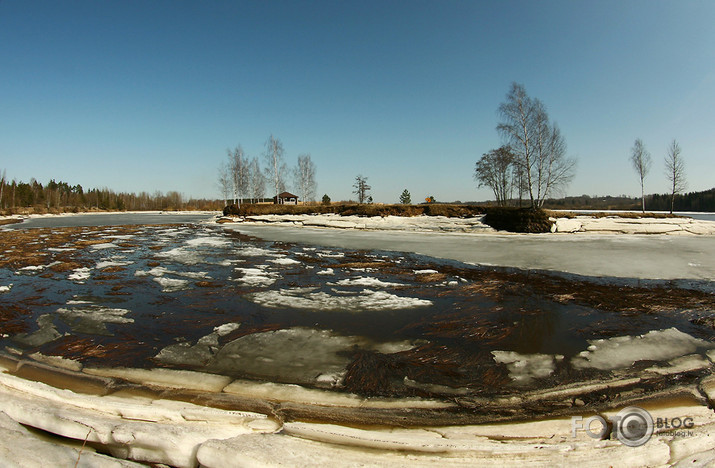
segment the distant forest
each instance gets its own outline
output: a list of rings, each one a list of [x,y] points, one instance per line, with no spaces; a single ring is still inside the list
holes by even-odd
[[[65,182],[52,180],[44,185],[31,178],[28,184],[21,181],[7,181],[3,177],[0,181],[0,212],[5,214],[28,213],[46,213],[92,211],[133,211],[219,210],[223,208],[223,202],[218,200],[188,199],[178,192],[172,191],[164,193],[158,191],[151,194],[144,192],[138,193],[118,193],[107,188],[84,190],[81,185],[70,185]]]
[[[641,211],[641,197],[629,197],[625,196],[615,197],[610,196],[594,197],[583,195],[574,197],[566,197],[559,199],[550,199],[545,202],[545,207],[552,209],[582,209],[605,210],[632,210]],[[715,188],[709,190],[675,195],[674,211],[711,212],[715,212]],[[646,196],[646,211],[670,211],[671,194],[652,194]]]

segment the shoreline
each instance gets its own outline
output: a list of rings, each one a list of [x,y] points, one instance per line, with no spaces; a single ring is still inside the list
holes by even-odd
[[[269,225],[334,229],[341,230],[429,232],[452,232],[470,234],[531,234],[497,230],[484,223],[484,215],[465,218],[421,215],[412,217],[392,216],[394,215],[369,217],[332,214],[284,214],[280,215],[250,215],[243,217],[221,217],[216,222],[220,224],[235,225]],[[678,235],[715,236],[715,221],[698,220],[691,218],[624,218],[616,215],[604,217],[580,215],[575,217],[549,218],[552,225],[550,233],[530,233],[535,235],[544,234],[566,234],[661,235]]]
[[[216,392],[225,382],[216,382],[216,375],[182,371],[164,371],[153,377],[137,369],[135,377],[116,369],[90,369],[86,372],[49,366],[43,363],[0,354],[0,435],[4,435],[0,453],[28,457],[28,446],[42,450],[33,456],[46,462],[62,454],[68,461],[81,460],[104,466],[111,462],[135,467],[124,459],[183,467],[217,467],[235,464],[235,452],[241,452],[245,462],[269,466],[311,466],[317,457],[341,455],[339,467],[356,463],[431,466],[483,464],[549,465],[578,462],[590,466],[603,466],[618,458],[620,466],[667,465],[699,459],[715,448],[711,435],[715,428],[715,413],[706,405],[715,399],[715,380],[712,375],[704,377],[698,385],[681,385],[677,391],[637,396],[600,409],[598,414],[611,420],[625,407],[635,404],[651,412],[654,418],[669,420],[690,418],[693,424],[688,431],[672,431],[670,427],[656,427],[652,438],[645,445],[634,448],[623,445],[612,436],[610,440],[591,440],[582,429],[573,433],[573,416],[585,420],[593,415],[593,409],[580,408],[578,394],[562,389],[552,393],[554,397],[570,401],[570,411],[511,421],[497,420],[448,424],[441,418],[425,419],[405,425],[404,417],[450,410],[429,405],[429,401],[399,401],[340,398],[329,403],[313,401],[321,391],[311,394],[294,385],[279,385],[281,398],[261,398],[256,390],[261,384],[248,385],[245,392],[225,392],[233,383]],[[612,381],[589,386],[595,393],[609,387],[619,392],[635,382]],[[23,425],[51,432],[57,436],[51,443],[28,432]],[[387,413],[396,421],[388,425],[374,416]],[[89,444],[84,452],[76,447],[85,439]],[[55,362],[65,367],[73,367],[71,362]],[[351,414],[359,416],[351,422],[344,417]]]

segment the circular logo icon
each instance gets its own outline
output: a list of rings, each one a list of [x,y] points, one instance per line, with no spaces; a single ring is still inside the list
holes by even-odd
[[[651,438],[654,428],[653,420],[649,412],[639,407],[627,407],[620,411],[617,415],[614,428],[619,441],[628,446],[633,447],[637,447],[643,445]]]

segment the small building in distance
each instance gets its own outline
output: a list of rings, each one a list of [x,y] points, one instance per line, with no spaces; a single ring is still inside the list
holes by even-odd
[[[275,204],[281,204],[298,205],[298,196],[287,192],[282,192],[273,198]]]

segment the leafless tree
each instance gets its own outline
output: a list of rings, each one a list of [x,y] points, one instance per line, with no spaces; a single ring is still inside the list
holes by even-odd
[[[295,186],[300,196],[304,203],[310,200],[314,202],[317,185],[316,187],[315,175],[316,171],[315,164],[312,162],[310,154],[304,154],[299,156],[298,157],[298,162],[295,168],[294,173]]]
[[[353,186],[355,189],[352,193],[356,194],[358,199],[358,203],[362,204],[368,199],[371,188],[367,183],[367,177],[361,176],[363,175],[358,175]]]
[[[635,170],[639,177],[642,195],[642,211],[645,212],[644,184],[644,180],[651,167],[652,162],[650,154],[646,149],[641,139],[637,138],[631,150],[631,162]]]
[[[687,183],[685,177],[685,166],[680,147],[676,140],[674,139],[668,148],[668,152],[665,158],[665,169],[666,175],[671,185],[671,202],[670,213],[673,214],[674,204],[674,199],[676,194],[681,193],[687,188]]]
[[[491,188],[494,194],[497,204],[504,207],[512,197],[512,193],[515,168],[515,157],[508,146],[503,146],[495,150],[492,150],[484,154],[476,164],[474,178],[478,183],[478,187],[485,186]]]
[[[233,182],[234,202],[240,206],[241,199],[244,198],[248,189],[249,179],[249,174],[248,161],[241,146],[239,144],[233,151],[227,150],[232,183]]]
[[[258,158],[254,157],[249,164],[249,171],[250,175],[249,184],[249,193],[254,202],[265,197],[266,184],[266,180],[259,163]]]
[[[285,184],[284,175],[287,171],[287,166],[284,161],[284,150],[282,142],[271,134],[265,145],[266,151],[264,155],[266,166],[266,176],[275,196],[276,196],[285,190]]]
[[[224,206],[228,205],[228,199],[230,195],[231,191],[232,183],[231,179],[230,170],[227,162],[222,162],[219,167],[217,184],[224,200]]]
[[[566,147],[564,138],[556,125],[551,124],[544,105],[539,99],[529,97],[522,85],[513,83],[505,101],[500,105],[498,111],[503,121],[496,127],[515,157],[516,173],[520,181],[518,185],[521,193],[522,186],[529,194],[532,208],[541,207],[548,196],[566,187],[573,177],[575,169],[575,160],[566,156]]]

